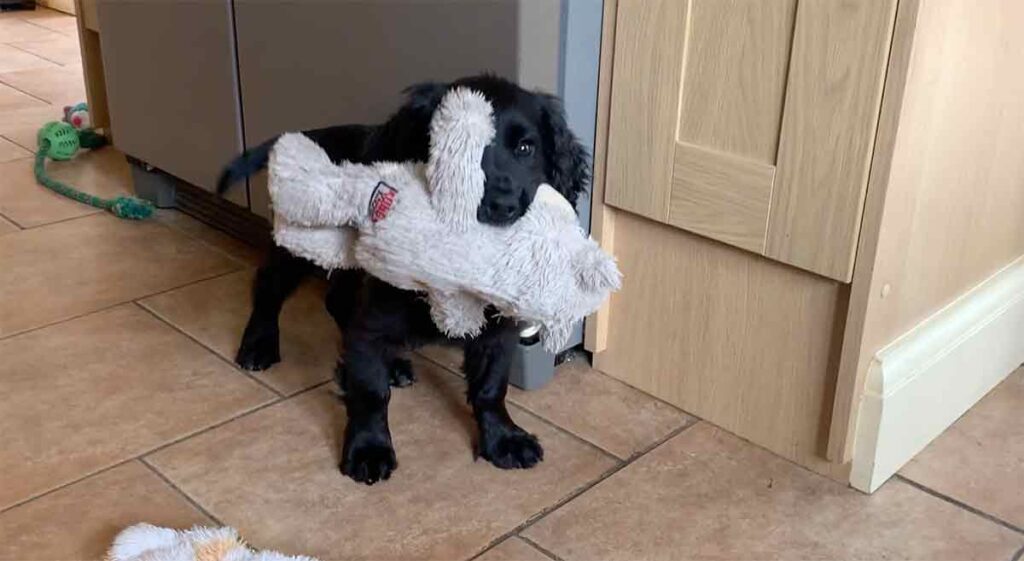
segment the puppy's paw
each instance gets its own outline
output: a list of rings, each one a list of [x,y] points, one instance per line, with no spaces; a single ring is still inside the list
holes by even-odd
[[[544,451],[537,437],[516,426],[497,430],[488,431],[481,436],[478,453],[482,457],[497,467],[503,469],[526,469],[531,468],[544,459]]]
[[[339,467],[342,473],[355,481],[371,485],[390,478],[391,474],[397,467],[397,460],[393,447],[388,443],[372,443],[368,442],[359,445],[347,446],[343,453],[343,459]]]
[[[396,387],[406,387],[412,385],[416,380],[412,364],[408,359],[401,358],[397,358],[393,360],[389,374],[389,381],[391,386]]]
[[[248,371],[262,371],[281,361],[278,338],[277,333],[260,337],[244,338],[236,355],[235,362],[241,368]]]

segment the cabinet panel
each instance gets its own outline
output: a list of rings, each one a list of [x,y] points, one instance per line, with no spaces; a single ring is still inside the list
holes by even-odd
[[[774,165],[781,121],[796,0],[694,0],[686,39],[678,125],[679,141]]]
[[[605,203],[839,280],[850,279],[896,0],[664,0],[621,0],[618,5],[610,113]]]
[[[608,142],[607,179],[605,197],[606,203],[661,221],[667,220],[675,142],[680,81],[689,7],[689,0],[621,0],[618,6]]]
[[[106,85],[113,137],[118,148],[190,183],[212,191],[223,165],[242,150],[240,113],[235,68],[233,25],[229,0],[213,0],[201,2],[125,2],[114,0],[99,0],[98,11]],[[234,189],[229,194],[237,203],[246,204],[246,190]]]
[[[669,218],[669,223],[741,248],[759,253],[763,251],[775,170],[774,166],[727,154],[714,152],[688,144],[679,143],[676,147]]]
[[[773,197],[766,256],[843,281],[851,280],[865,194],[895,14],[896,0],[817,0],[800,3],[778,159],[778,171]]]

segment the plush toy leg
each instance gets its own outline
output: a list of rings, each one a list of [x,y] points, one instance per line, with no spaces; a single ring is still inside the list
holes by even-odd
[[[357,264],[353,253],[356,236],[356,231],[348,227],[334,228],[308,228],[291,224],[278,220],[275,228],[274,239],[277,244],[296,255],[304,258],[327,270],[356,268]]]
[[[140,523],[125,529],[117,535],[112,546],[109,551],[107,557],[111,561],[124,561],[132,559],[150,551],[171,547],[179,542],[179,533],[173,529],[163,528],[144,523]]]
[[[540,337],[545,350],[551,353],[556,353],[560,352],[567,342],[572,332],[573,323],[567,322],[547,322],[542,325]]]
[[[431,308],[431,316],[436,326],[446,335],[453,338],[470,337],[478,335],[486,321],[485,314],[486,303],[467,293],[458,292],[454,293],[430,292],[427,297]]]

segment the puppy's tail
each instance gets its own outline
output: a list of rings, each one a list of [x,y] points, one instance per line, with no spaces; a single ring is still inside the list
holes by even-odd
[[[267,166],[271,149],[278,138],[274,137],[267,141],[244,152],[226,166],[219,177],[217,185],[217,194],[222,195],[235,183],[242,180],[263,169]]]

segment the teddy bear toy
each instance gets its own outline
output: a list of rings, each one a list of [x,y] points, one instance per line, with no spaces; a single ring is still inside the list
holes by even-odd
[[[399,288],[424,292],[430,305],[432,319],[442,332],[452,337],[474,336],[485,323],[485,310],[490,304],[502,315],[538,324],[545,349],[556,353],[565,345],[574,323],[595,311],[622,280],[614,259],[583,232],[569,203],[552,187],[543,183],[526,213],[512,225],[496,226],[478,223],[475,212],[484,194],[485,174],[481,167],[482,154],[495,135],[492,106],[481,93],[460,87],[446,93],[432,119],[428,162],[386,162],[367,165],[344,162],[336,165],[314,141],[299,133],[282,134],[271,151],[269,165],[269,189],[275,216],[274,237],[277,244],[328,269],[359,268]]]
[[[302,556],[289,556],[273,551],[255,551],[246,546],[234,529],[226,527],[218,528],[196,527],[185,532],[142,523],[127,528],[117,535],[106,557],[107,561],[317,561],[313,558]]]

